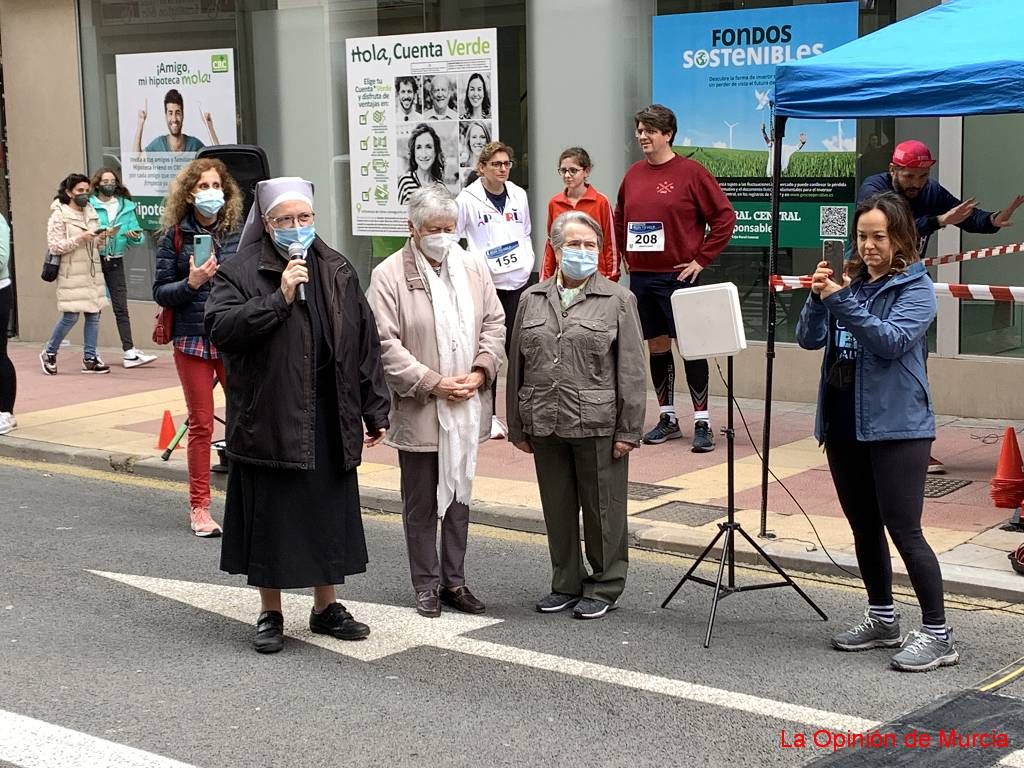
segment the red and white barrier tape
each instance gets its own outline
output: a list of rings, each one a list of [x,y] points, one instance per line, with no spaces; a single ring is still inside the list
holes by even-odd
[[[961,300],[977,300],[999,302],[1024,302],[1024,287],[996,286],[972,284],[956,284],[934,283],[935,294],[939,296],[949,296]],[[772,276],[770,283],[772,290],[777,293],[811,287],[811,276]]]
[[[980,259],[1007,254],[1024,252],[1024,243],[1018,243],[973,250],[960,253],[922,259],[922,263],[927,267],[936,265],[953,263],[968,260]]]
[[[960,253],[922,259],[922,263],[927,267],[948,264],[968,260],[974,260],[1014,253],[1024,253],[1024,243],[1017,243],[972,250]],[[809,276],[772,276],[772,288],[777,292],[809,287],[811,279]],[[962,286],[955,284],[948,284],[956,290],[946,290],[943,295],[954,295],[960,298],[973,298],[990,299],[986,292],[979,290],[988,286]],[[999,291],[1010,291],[999,295],[1013,295],[1014,288],[993,287]],[[992,300],[1005,301],[1013,301],[1013,298]],[[970,291],[960,290],[969,287]],[[937,293],[942,293],[938,288],[937,283]],[[1019,294],[1016,300],[1020,300]]]
[[[995,286],[970,284],[952,284],[934,283],[935,293],[941,296],[950,296],[963,300],[978,300],[1000,302],[1024,302],[1024,287]]]
[[[810,288],[812,280],[811,276],[787,276],[773,275],[770,280],[770,284],[773,291],[780,292],[795,290],[803,288]]]

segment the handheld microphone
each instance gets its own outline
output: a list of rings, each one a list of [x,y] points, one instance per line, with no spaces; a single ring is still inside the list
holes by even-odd
[[[294,260],[300,260],[304,262],[306,258],[306,249],[300,243],[294,242],[288,246],[288,255],[289,261]],[[297,299],[299,303],[306,304],[305,284],[301,283],[297,287]]]

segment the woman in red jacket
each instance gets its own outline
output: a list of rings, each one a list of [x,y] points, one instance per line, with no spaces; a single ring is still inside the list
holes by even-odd
[[[587,182],[592,168],[591,159],[586,150],[580,147],[572,147],[561,152],[557,171],[565,185],[564,191],[552,197],[548,204],[547,231],[549,238],[553,220],[563,213],[574,210],[586,213],[600,224],[604,236],[599,258],[598,271],[607,278],[614,281],[619,281],[618,253],[615,242],[612,209],[607,197]],[[554,252],[549,239],[545,246],[545,254],[540,279],[544,280],[553,275],[557,266]]]

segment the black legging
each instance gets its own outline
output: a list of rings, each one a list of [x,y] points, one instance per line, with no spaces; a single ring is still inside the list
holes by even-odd
[[[9,284],[7,287],[0,289],[0,412],[6,412],[13,413],[16,395],[17,382],[15,368],[8,355],[8,333],[13,287]]]
[[[923,535],[921,524],[924,488],[931,444],[930,438],[868,442],[846,441],[826,441],[825,447],[832,476],[840,503],[853,531],[857,560],[871,605],[888,605],[892,603],[892,568],[885,530],[889,533],[905,565],[922,611],[923,624],[940,625],[945,623],[942,577],[937,557]]]
[[[509,354],[513,328],[521,295],[532,282],[529,282],[520,288],[510,290],[496,289],[496,293],[505,313],[505,325],[506,329],[505,346],[506,355]],[[497,375],[492,383],[492,413],[497,416],[496,394],[497,390]]]

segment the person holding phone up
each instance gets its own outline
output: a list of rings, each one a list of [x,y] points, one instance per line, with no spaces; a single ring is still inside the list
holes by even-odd
[[[130,318],[127,303],[127,289],[124,262],[124,254],[129,244],[138,245],[143,242],[143,233],[135,212],[135,204],[130,193],[123,185],[117,170],[105,166],[94,173],[91,181],[93,192],[90,203],[96,211],[101,226],[108,230],[108,237],[100,252],[102,268],[123,349],[123,366],[128,369],[148,364],[156,360],[156,355],[144,353],[134,347]]]
[[[174,359],[185,397],[188,414],[187,458],[188,462],[191,530],[198,537],[220,536],[221,528],[210,515],[210,455],[214,416],[213,386],[217,380],[224,386],[225,376],[220,354],[205,332],[204,313],[213,277],[222,263],[234,254],[238,246],[243,202],[241,190],[220,160],[199,157],[186,165],[171,184],[161,222],[163,229],[158,245],[153,296],[158,305],[174,308],[173,337]]]
[[[57,375],[57,354],[64,339],[76,323],[80,314],[85,314],[83,359],[81,373],[106,374],[111,370],[99,357],[97,350],[100,314],[107,301],[99,254],[107,238],[107,230],[100,226],[96,211],[90,203],[90,183],[88,177],[79,173],[73,173],[63,179],[51,207],[47,228],[47,241],[49,252],[61,256],[56,288],[58,309],[62,314],[40,356],[41,368],[46,375]]]
[[[868,604],[863,620],[832,637],[832,645],[843,652],[903,646],[891,659],[891,666],[902,671],[925,671],[957,663],[960,656],[945,618],[942,575],[936,555],[925,539],[921,527],[923,496],[930,448],[935,435],[934,416],[925,367],[928,329],[936,314],[935,290],[919,257],[917,233],[910,207],[900,195],[890,192],[868,198],[857,207],[853,223],[857,248],[844,273],[836,273],[825,260],[818,264],[795,332],[802,348],[824,350],[814,434],[824,446],[839,501],[853,532],[858,565],[867,590]],[[903,559],[921,608],[923,627],[902,637],[892,594],[892,569],[886,531]]]

